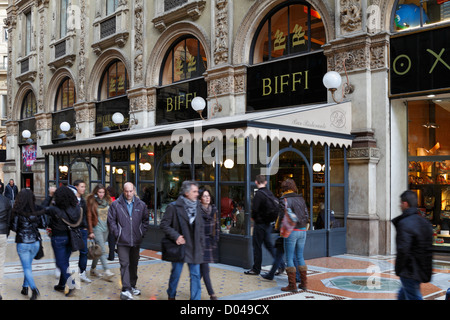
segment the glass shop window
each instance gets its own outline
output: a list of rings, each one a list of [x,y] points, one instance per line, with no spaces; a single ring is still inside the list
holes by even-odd
[[[414,28],[419,28],[425,26],[450,20],[450,0],[430,0],[426,1],[414,0],[399,0],[394,8],[395,11],[393,19],[393,30],[398,31],[410,30]]]

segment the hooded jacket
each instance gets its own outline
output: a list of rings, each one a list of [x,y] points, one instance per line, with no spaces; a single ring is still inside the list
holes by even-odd
[[[47,197],[42,204],[42,206],[46,207],[46,214],[50,216],[50,220],[48,225],[52,230],[52,236],[69,236],[67,225],[61,220],[64,219],[72,224],[76,224],[79,220],[82,211],[78,203],[75,207],[71,207],[64,209],[54,206],[47,206],[50,204],[52,197]],[[85,215],[84,211],[82,215]]]
[[[144,236],[149,226],[149,213],[146,204],[141,200],[135,196],[134,199],[134,203],[131,217],[128,212],[127,205],[127,201],[122,193],[122,195],[110,205],[108,212],[107,224],[110,232],[115,236],[117,245],[128,246],[132,247],[141,245]]]
[[[422,283],[430,282],[432,273],[432,249],[433,231],[430,223],[418,214],[418,208],[408,208],[399,216],[392,220],[397,232],[396,238],[397,252],[395,271],[397,276],[416,280]]]

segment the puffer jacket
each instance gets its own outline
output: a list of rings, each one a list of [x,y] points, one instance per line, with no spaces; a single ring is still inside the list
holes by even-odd
[[[291,193],[287,193],[280,197],[280,205],[284,208],[285,202],[285,198],[287,201],[287,205],[296,215],[298,219],[295,229],[299,229],[306,228],[309,222],[309,216],[306,204],[304,198],[299,194],[293,192]],[[284,209],[281,215],[284,216]]]
[[[397,276],[416,280],[422,283],[430,282],[432,274],[432,248],[433,234],[432,225],[424,218],[418,214],[418,208],[408,208],[399,216],[392,220],[397,232],[396,237],[397,254],[395,266],[395,271]]]
[[[9,235],[9,227],[11,215],[11,201],[2,195],[0,195],[0,234],[4,234]]]
[[[38,229],[45,229],[47,225],[46,217],[45,212],[42,208],[37,207],[35,213],[25,214],[27,213],[15,215],[11,222],[11,230],[16,233],[15,242],[18,243],[33,243],[39,240],[42,240]]]
[[[117,245],[128,246],[132,247],[141,245],[144,236],[149,226],[149,213],[146,204],[141,200],[134,196],[134,204],[131,218],[128,212],[126,200],[122,194],[117,200],[113,202],[109,208],[107,222],[109,230],[115,237]]]

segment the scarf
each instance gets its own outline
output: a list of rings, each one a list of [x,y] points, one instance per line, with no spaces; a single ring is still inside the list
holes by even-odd
[[[192,201],[184,196],[181,196],[184,202],[184,207],[189,217],[189,222],[191,225],[194,221],[196,216],[197,210],[197,201]]]
[[[212,209],[212,205],[208,205],[208,207],[203,207],[205,206],[201,205],[202,213],[203,211],[203,216],[205,220],[210,221],[212,219],[211,215]]]

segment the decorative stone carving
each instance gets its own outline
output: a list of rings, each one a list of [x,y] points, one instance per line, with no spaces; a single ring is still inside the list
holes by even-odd
[[[228,63],[228,27],[229,27],[228,20],[228,0],[216,0],[216,9],[215,37],[214,60],[216,65],[222,63]]]
[[[161,32],[165,30],[169,25],[175,22],[189,18],[196,20],[200,17],[206,5],[206,1],[190,1],[183,5],[176,8],[156,17],[152,21],[155,27]]]
[[[135,0],[135,29],[134,27],[135,34],[135,40],[134,49],[135,53],[134,64],[134,78],[135,84],[142,83],[144,77],[143,54],[144,49],[143,42],[143,21],[144,17],[143,8],[143,0]]]
[[[78,89],[78,93],[79,101],[86,101],[86,53],[87,55],[86,48],[86,37],[87,39],[86,30],[86,15],[87,17],[86,10],[86,0],[80,0],[80,7],[81,5],[80,12],[81,17],[80,28],[80,33],[79,52],[78,81],[79,82]]]
[[[362,16],[361,5],[360,0],[340,0],[340,15],[341,29],[347,33],[362,29]]]

